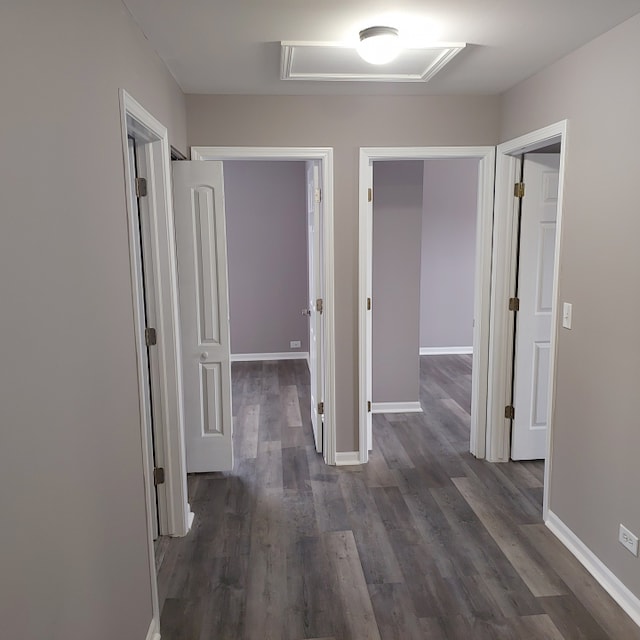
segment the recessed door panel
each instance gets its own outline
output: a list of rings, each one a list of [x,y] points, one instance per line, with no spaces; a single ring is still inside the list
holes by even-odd
[[[222,406],[222,394],[221,365],[217,363],[201,365],[201,378],[202,422],[204,435],[224,435],[224,430]]]
[[[216,236],[215,201],[213,188],[200,186],[192,191],[194,236],[196,265],[195,272],[198,279],[198,327],[201,344],[219,343],[219,329],[220,325],[218,301],[219,297],[216,246],[215,240]]]

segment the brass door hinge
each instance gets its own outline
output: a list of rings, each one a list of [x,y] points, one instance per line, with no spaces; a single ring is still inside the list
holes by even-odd
[[[154,486],[156,486],[165,483],[165,471],[163,467],[154,468],[153,475]]]
[[[157,333],[155,328],[145,328],[145,342],[147,347],[152,346],[157,344]]]
[[[367,300],[367,310],[371,310],[372,306],[372,301],[370,297],[368,297]]]
[[[371,413],[372,409],[372,405],[371,401],[367,401],[367,412],[370,413]]]
[[[323,312],[323,300],[322,298],[318,298],[316,301],[316,311],[320,313],[321,315]]]
[[[373,195],[372,188],[368,188],[368,193],[367,198],[368,196],[368,202],[372,202],[373,198]]]
[[[317,411],[319,415],[324,415],[324,402],[319,402],[317,407]]]
[[[144,178],[135,178],[135,193],[138,198],[147,196],[147,180]]]
[[[507,405],[505,408],[505,418],[513,420],[515,417],[515,410],[513,405]]]
[[[525,183],[523,182],[519,182],[514,184],[514,196],[517,198],[523,198],[525,194]]]
[[[519,298],[514,297],[509,299],[509,301],[508,305],[509,311],[519,311]]]

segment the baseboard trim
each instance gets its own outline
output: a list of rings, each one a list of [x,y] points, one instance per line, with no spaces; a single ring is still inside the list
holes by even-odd
[[[359,465],[361,464],[359,455],[359,451],[352,451],[348,452],[336,452],[335,457],[335,462],[336,466],[344,466]]]
[[[187,514],[188,512],[187,521],[187,534],[191,529],[195,518],[195,514],[191,509],[191,507],[189,503],[187,503]]]
[[[420,347],[419,351],[419,355],[466,355],[473,354],[473,346],[453,346],[451,347]]]
[[[161,640],[161,636],[158,628],[158,624],[156,618],[152,619],[146,636],[146,640]]]
[[[582,541],[556,514],[549,509],[545,523],[550,530],[571,552],[617,603],[632,619],[640,627],[640,601],[620,580]]]
[[[258,353],[236,354],[231,354],[230,358],[230,362],[268,361],[287,360],[309,360],[309,356],[308,352],[275,352],[273,353]]]
[[[420,402],[372,402],[372,413],[415,413],[423,411]]]

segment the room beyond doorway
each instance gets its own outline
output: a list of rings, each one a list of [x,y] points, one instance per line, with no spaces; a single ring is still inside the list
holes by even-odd
[[[317,294],[321,301],[320,305],[315,305],[312,311],[319,316],[316,321],[321,330],[322,346],[317,348],[322,352],[323,358],[315,360],[315,366],[322,368],[315,372],[319,388],[322,392],[322,397],[318,398],[317,413],[322,415],[321,448],[325,462],[332,465],[336,462],[335,425],[334,316],[333,235],[333,150],[329,148],[285,147],[193,147],[190,152],[193,160],[215,160],[224,162],[241,160],[278,162],[289,161],[303,161],[317,166],[317,194],[319,207],[317,213],[320,222],[316,230],[317,241],[317,249],[314,255],[318,262],[314,272],[319,278],[320,288]],[[311,356],[313,345],[310,341],[310,361],[312,368],[314,360]]]
[[[376,197],[374,186],[374,163],[381,161],[403,162],[407,161],[455,158],[474,158],[478,163],[477,184],[475,262],[474,277],[474,292],[472,326],[472,344],[474,356],[474,370],[472,378],[472,405],[469,449],[475,456],[483,458],[485,453],[486,411],[486,374],[488,363],[489,292],[493,197],[494,156],[495,150],[490,147],[445,147],[413,148],[360,148],[360,288],[360,326],[359,337],[360,393],[359,450],[360,462],[366,462],[373,444],[371,414],[373,394],[373,320],[372,307],[377,304],[373,296],[373,253],[374,249],[373,226],[373,203]],[[417,358],[419,350],[416,343],[414,357]]]

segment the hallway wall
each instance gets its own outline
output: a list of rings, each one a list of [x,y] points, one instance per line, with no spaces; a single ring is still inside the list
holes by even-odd
[[[152,611],[142,460],[137,373],[120,114],[118,89],[124,88],[169,129],[172,144],[185,152],[186,130],[184,95],[119,0],[3,0],[0,4],[0,84],[2,92],[0,135],[0,306],[0,503],[2,510],[0,557],[0,636],[14,640],[142,640],[147,637]]]
[[[558,332],[556,400],[553,416],[550,508],[635,595],[640,599],[640,562],[617,542],[620,522],[640,536],[640,510],[638,501],[640,436],[637,401],[640,376],[640,347],[637,317],[640,312],[640,254],[637,240],[640,235],[640,220],[635,185],[640,174],[638,114],[640,110],[640,84],[629,79],[637,77],[637,61],[640,57],[640,15],[620,25],[505,94],[502,99],[501,140],[507,140],[564,119],[568,119],[565,184],[559,279],[560,300],[573,303],[573,327]]]

